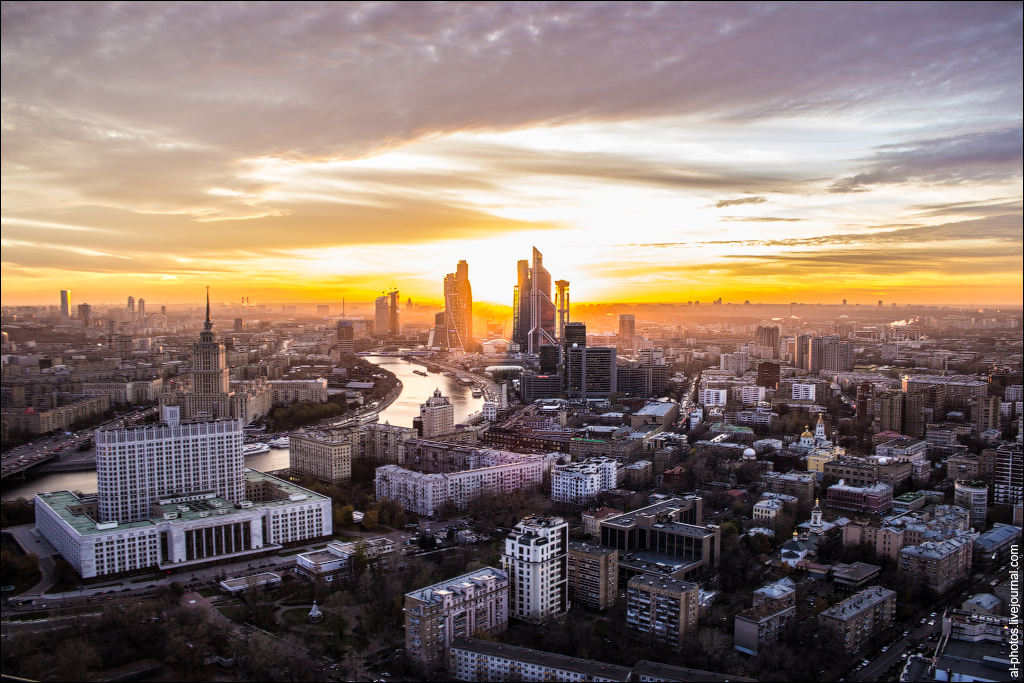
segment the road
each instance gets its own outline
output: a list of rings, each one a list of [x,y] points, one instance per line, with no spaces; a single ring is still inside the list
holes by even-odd
[[[853,681],[877,681],[894,663],[903,663],[906,659],[901,659],[900,655],[907,651],[908,643],[925,638],[929,633],[941,631],[941,622],[942,616],[940,612],[934,619],[936,625],[932,626],[926,622],[923,626],[919,624],[913,628],[907,637],[900,637],[898,642],[864,668],[849,677]],[[929,616],[928,621],[934,620]],[[933,648],[935,644],[929,643]],[[866,659],[863,655],[860,659]]]

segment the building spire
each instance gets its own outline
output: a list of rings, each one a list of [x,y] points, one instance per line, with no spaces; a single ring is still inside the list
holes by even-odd
[[[212,323],[210,317],[210,305],[209,290],[209,286],[206,286],[206,317],[204,327],[204,329],[208,330],[212,328]]]

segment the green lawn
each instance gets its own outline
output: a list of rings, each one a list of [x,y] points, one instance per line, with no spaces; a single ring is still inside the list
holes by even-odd
[[[205,588],[198,591],[199,595],[203,597],[208,598],[213,597],[220,594],[222,592],[216,588]]]
[[[141,583],[154,582],[159,580],[164,577],[160,575],[151,575],[153,576],[144,577],[130,580],[130,583],[134,584]]]
[[[239,605],[228,605],[226,606],[220,606],[216,609],[223,615],[233,621],[240,622],[244,620],[248,614],[248,610],[245,606]]]

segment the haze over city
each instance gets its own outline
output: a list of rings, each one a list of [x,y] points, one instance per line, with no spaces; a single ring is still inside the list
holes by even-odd
[[[160,303],[199,302],[205,283],[225,302],[247,295],[255,302],[371,300],[395,277],[405,297],[438,301],[437,282],[456,257],[488,270],[476,276],[477,300],[509,304],[516,260],[524,245],[542,244],[550,268],[573,282],[576,302],[709,300],[772,302],[897,302],[995,305],[1021,302],[1021,13],[1014,4],[442,4],[236,5],[4,3],[3,12],[3,303],[45,303],[56,289],[73,287],[78,301],[118,301],[128,280]]]

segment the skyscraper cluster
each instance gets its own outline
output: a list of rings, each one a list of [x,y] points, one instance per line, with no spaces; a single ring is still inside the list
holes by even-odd
[[[514,289],[513,318],[513,330],[512,341],[519,345],[520,350],[530,354],[538,353],[541,346],[546,344],[557,345],[556,314],[556,307],[551,297],[552,291],[552,281],[550,273],[543,267],[543,255],[534,247],[532,261],[520,260],[517,264],[517,284]],[[567,290],[568,281],[564,285]]]
[[[444,322],[444,345],[447,349],[463,351],[468,350],[473,338],[473,309],[472,290],[468,274],[468,263],[464,260],[460,260],[457,265],[456,272],[447,274],[444,279],[444,297],[445,301]]]

